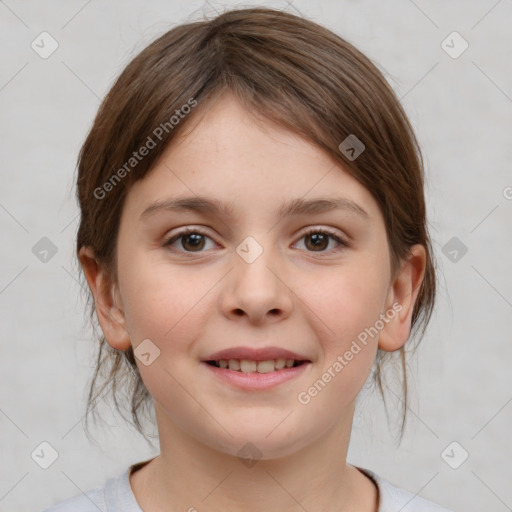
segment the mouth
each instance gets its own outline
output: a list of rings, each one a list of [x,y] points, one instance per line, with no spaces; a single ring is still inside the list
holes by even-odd
[[[244,359],[224,359],[203,361],[206,363],[217,368],[243,373],[260,373],[260,374],[277,372],[285,369],[294,368],[310,362],[309,360],[302,360],[279,358],[277,359],[260,360],[260,361]]]
[[[305,353],[293,352],[283,347],[273,346],[260,347],[248,346],[239,346],[224,349],[210,354],[201,361],[216,379],[245,391],[259,391],[268,390],[276,386],[281,385],[305,375],[312,366],[312,360],[307,357]]]
[[[267,391],[281,385],[299,378],[307,373],[311,369],[312,363],[310,360],[278,358],[276,359],[263,359],[259,360],[251,359],[210,359],[202,361],[202,365],[210,371],[212,376],[220,382],[231,386],[245,392],[260,392]]]

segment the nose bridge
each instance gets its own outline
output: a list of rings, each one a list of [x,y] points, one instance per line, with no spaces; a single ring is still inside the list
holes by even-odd
[[[271,243],[272,236],[268,234],[262,235],[248,236],[235,248],[234,261],[234,270],[231,274],[232,285],[229,289],[225,304],[229,312],[242,310],[249,316],[260,318],[271,312],[279,311],[283,313],[289,309],[291,303],[288,289],[279,278],[277,269],[280,267],[279,252]]]
[[[272,261],[276,267],[278,264],[278,257],[276,248],[272,246],[270,234],[265,236],[260,234],[255,236],[248,236],[235,248],[236,256],[235,261],[237,281],[245,283],[255,288],[269,291],[272,284],[276,277],[274,273],[270,271],[269,267],[272,268]]]

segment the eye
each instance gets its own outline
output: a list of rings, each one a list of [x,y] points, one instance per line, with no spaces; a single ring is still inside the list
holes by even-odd
[[[178,241],[178,247],[175,248],[187,252],[202,252],[206,244],[206,239],[213,241],[206,234],[199,230],[194,228],[188,228],[177,233],[169,239],[165,241],[164,246],[167,247],[173,247]]]
[[[214,248],[215,244],[211,238],[199,229],[195,228],[187,228],[175,234],[163,243],[165,247],[169,247],[179,252],[192,253],[197,253],[204,252],[203,250],[207,244],[207,240],[211,241],[213,245],[209,248]],[[336,233],[326,229],[312,228],[305,233],[301,238],[306,240],[304,245],[309,252],[317,252],[322,253],[334,251],[349,247],[348,243]],[[335,248],[328,249],[329,245],[333,241],[337,244]]]
[[[329,230],[314,228],[309,230],[302,236],[301,240],[305,238],[305,246],[309,252],[329,252],[332,250],[336,251],[348,247],[350,245],[336,233]],[[330,241],[334,240],[337,245],[334,249],[326,250],[329,246]]]

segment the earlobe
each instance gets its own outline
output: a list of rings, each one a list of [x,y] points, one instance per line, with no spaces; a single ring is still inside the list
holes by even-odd
[[[390,286],[386,308],[386,315],[389,319],[384,328],[380,333],[378,346],[380,350],[389,351],[394,351],[400,349],[406,342],[410,334],[414,306],[424,278],[426,265],[426,250],[422,245],[418,244],[411,247],[408,257],[403,261],[400,269],[393,282]]]
[[[82,247],[79,252],[79,259],[89,286],[93,295],[95,302],[98,320],[106,340],[113,348],[123,351],[127,349],[131,346],[130,338],[126,328],[126,323],[123,311],[117,306],[117,302],[115,294],[116,290],[116,285],[111,283],[107,276],[105,271],[95,258],[94,250],[90,247]]]

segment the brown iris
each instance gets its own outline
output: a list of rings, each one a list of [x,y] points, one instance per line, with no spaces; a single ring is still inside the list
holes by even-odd
[[[306,242],[305,244],[308,249],[312,248],[313,251],[324,250],[328,246],[329,240],[329,236],[325,234],[319,233],[315,233],[306,235],[306,241],[310,239],[312,243],[311,245]]]

